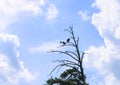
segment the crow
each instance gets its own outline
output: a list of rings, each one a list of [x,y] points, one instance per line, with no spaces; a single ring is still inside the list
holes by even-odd
[[[63,44],[63,41],[60,41],[61,44]]]
[[[68,38],[67,41],[68,44],[70,42],[70,38]]]
[[[65,45],[67,43],[63,41],[63,45]]]
[[[60,41],[61,44],[66,45],[66,42],[62,41]]]

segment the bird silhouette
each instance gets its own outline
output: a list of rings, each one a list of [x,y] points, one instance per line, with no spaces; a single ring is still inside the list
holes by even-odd
[[[70,42],[70,38],[68,38],[67,41],[68,44]]]
[[[63,41],[60,41],[61,44],[63,44]]]
[[[66,45],[66,42],[65,41],[61,41],[59,42],[63,45]]]
[[[63,41],[63,45],[65,45],[67,43]]]

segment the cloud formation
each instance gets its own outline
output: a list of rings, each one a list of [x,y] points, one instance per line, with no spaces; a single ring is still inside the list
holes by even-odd
[[[88,14],[84,11],[82,10],[77,13],[82,17],[80,18],[84,21],[86,21],[90,19],[90,15],[89,17]]]
[[[45,53],[52,50],[56,50],[61,49],[59,46],[59,45],[58,41],[50,41],[52,42],[47,42],[43,43],[39,46],[30,48],[29,50],[30,52],[34,52]]]
[[[40,0],[40,2],[36,1],[21,0],[17,1],[18,0],[0,0],[0,24],[1,28],[0,29],[4,29],[3,30],[7,27],[6,26],[14,22],[15,20],[16,22],[16,20],[21,14],[25,13],[28,14],[26,13],[31,13],[35,15],[39,14],[40,12],[41,14],[41,10],[40,5],[42,5],[45,3],[41,2],[44,0]]]
[[[97,7],[95,8],[99,9],[99,12],[93,14],[92,17],[92,23],[96,28],[98,30],[99,34],[103,39],[105,44],[99,47],[92,46],[86,51],[90,54],[86,57],[85,58],[85,62],[86,66],[91,68],[95,68],[102,77],[103,75],[104,81],[103,83],[102,81],[102,85],[119,85],[120,83],[120,74],[119,70],[120,66],[120,47],[119,49],[120,43],[120,23],[119,25],[120,19],[120,4],[119,0],[111,0],[107,1],[103,0],[96,0],[96,1],[93,5],[93,7]]]
[[[5,27],[6,29],[8,25],[14,22],[22,15],[33,15],[35,16],[39,14],[42,15],[46,15],[45,17],[48,19],[55,19],[55,18],[57,15],[58,11],[57,9],[53,4],[47,3],[47,0],[18,0],[20,1],[16,0],[0,0],[0,28],[1,26],[0,30],[3,31],[4,31]],[[48,9],[46,13],[46,8]]]
[[[20,46],[20,42],[19,38],[15,35],[8,34],[7,35],[6,30],[9,30],[9,25],[15,23],[18,19],[24,15],[25,16],[34,16],[41,15],[41,17],[45,17],[45,19],[51,20],[56,18],[58,11],[54,4],[51,4],[46,1],[48,0],[0,0],[0,85],[19,85],[19,82],[22,80],[30,81],[35,79],[36,77],[36,76],[31,74],[28,69],[24,67],[24,62],[20,60],[19,59],[19,51],[16,49]]]
[[[27,68],[25,68],[23,62],[19,60],[19,53],[17,49],[18,48],[20,44],[19,39],[16,35],[2,34],[0,34],[0,84],[3,85],[19,85],[19,81],[22,79],[26,80],[27,81],[34,80],[35,78],[35,76],[34,76],[29,72]]]
[[[56,7],[52,4],[50,4],[50,5],[47,10],[48,10],[46,14],[47,21],[48,20],[52,20],[56,18],[58,14],[58,11]]]

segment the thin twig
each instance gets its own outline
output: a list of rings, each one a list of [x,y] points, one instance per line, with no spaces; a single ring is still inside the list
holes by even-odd
[[[62,51],[57,51],[54,50],[50,52],[55,52],[64,54],[68,56],[77,61],[78,61],[78,59],[74,57],[74,56],[69,53],[65,51],[66,52]]]

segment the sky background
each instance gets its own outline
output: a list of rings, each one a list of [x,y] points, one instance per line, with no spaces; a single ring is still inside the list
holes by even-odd
[[[49,75],[50,71],[58,64],[51,62],[58,59],[66,58],[66,56],[62,56],[57,54],[46,53],[51,49],[56,49],[59,45],[59,41],[69,39],[69,33],[63,31],[73,25],[75,35],[80,37],[80,41],[79,39],[80,50],[89,53],[84,58],[84,63],[85,73],[87,77],[87,80],[90,85],[120,85],[120,71],[119,73],[120,65],[120,23],[119,25],[120,19],[120,0],[0,0],[0,85],[44,85],[46,80],[51,77]],[[52,74],[57,76],[60,72],[56,73],[56,72]]]

